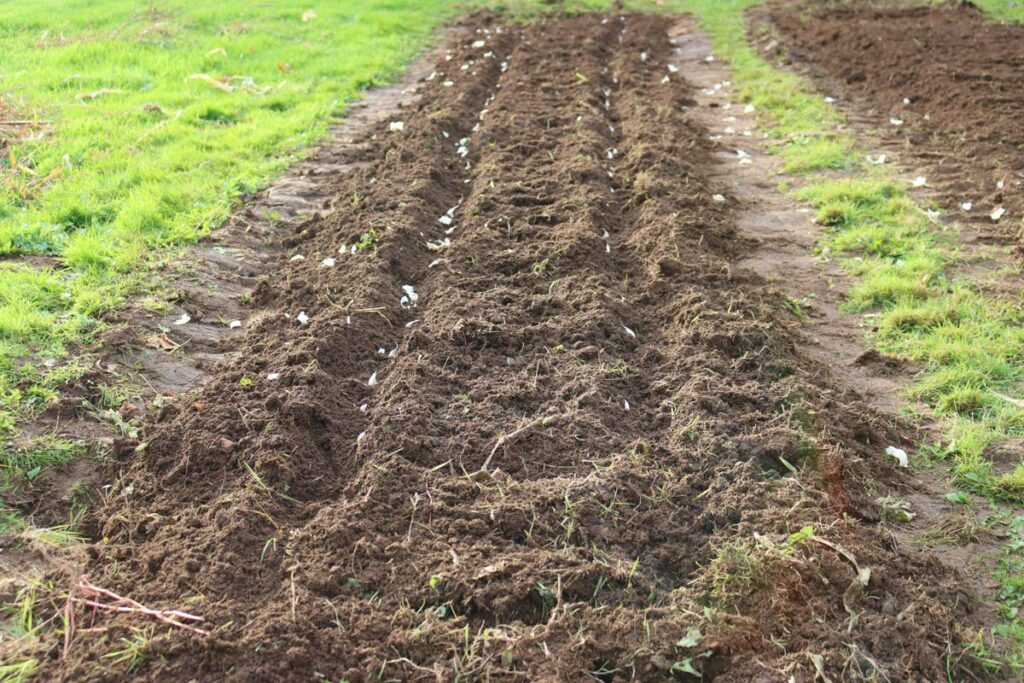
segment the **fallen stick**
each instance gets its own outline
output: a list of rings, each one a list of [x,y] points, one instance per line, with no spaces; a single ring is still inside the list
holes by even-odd
[[[502,446],[511,441],[517,436],[540,422],[542,418],[538,418],[527,423],[507,434],[500,435],[480,469],[481,473],[487,471],[493,458],[496,453]]]
[[[189,630],[206,635],[206,631],[177,621],[166,614],[159,611],[142,607],[138,607],[121,605],[112,605],[98,602],[94,600],[79,598],[71,598],[74,602],[106,611],[128,613],[139,613],[151,616],[162,623]]]
[[[203,617],[178,610],[160,610],[146,607],[133,599],[118,595],[112,591],[92,584],[85,575],[82,575],[70,593],[64,609],[66,623],[63,656],[66,657],[71,645],[76,623],[74,605],[79,604],[98,610],[116,613],[133,613],[145,615],[165,624],[204,636],[209,636],[209,631],[184,622],[204,622]]]
[[[83,575],[82,579],[86,582],[85,588],[115,600],[127,602],[141,610],[149,612],[158,611],[146,608],[136,601],[132,599],[119,596],[111,591],[92,585]],[[176,610],[173,610],[160,613],[177,616],[184,619],[198,621],[203,621],[203,618],[198,616]]]
[[[536,418],[524,424],[510,433],[500,435],[480,469],[471,476],[487,472],[496,452],[502,447],[510,442],[524,432],[539,424],[546,425],[563,417],[562,415],[555,415],[553,416],[544,416]]]

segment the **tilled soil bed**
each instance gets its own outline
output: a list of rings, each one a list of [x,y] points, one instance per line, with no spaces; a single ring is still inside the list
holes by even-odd
[[[970,3],[950,3],[937,7],[883,8],[867,3],[842,8],[811,11],[785,4],[771,14],[771,22],[783,39],[786,58],[807,69],[832,93],[875,115],[905,161],[924,170],[929,183],[943,189],[948,207],[964,221],[977,223],[991,236],[1021,243],[1024,224],[1024,26],[993,23]]]
[[[838,679],[941,680],[973,665],[961,647],[971,636],[973,599],[937,559],[897,547],[879,521],[876,499],[902,485],[902,475],[882,459],[900,429],[801,355],[802,338],[762,280],[733,266],[751,246],[735,235],[732,203],[714,201],[710,136],[688,120],[688,85],[675,69],[666,16],[588,15],[517,27],[484,16],[470,23],[430,79],[417,109],[377,129],[352,160],[366,164],[339,182],[332,211],[305,223],[286,240],[290,258],[256,290],[261,308],[238,361],[222,369],[199,394],[163,408],[137,441],[119,445],[117,483],[93,516],[88,581],[150,607],[201,614],[206,637],[130,612],[113,615],[79,604],[71,646],[54,642],[41,671],[46,680],[115,680],[132,675],[148,680],[634,680],[811,681],[820,671]],[[116,656],[135,629],[147,639],[139,662]]]

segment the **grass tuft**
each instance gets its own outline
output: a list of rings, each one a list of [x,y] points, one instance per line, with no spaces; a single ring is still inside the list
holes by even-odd
[[[822,136],[796,137],[780,151],[783,162],[783,171],[789,173],[805,173],[824,169],[839,170],[849,170],[853,163],[851,155],[851,141],[846,138],[834,138]]]
[[[973,0],[975,4],[981,8],[994,19],[1010,22],[1014,22],[1019,23],[1024,22],[1024,4],[1018,0]]]

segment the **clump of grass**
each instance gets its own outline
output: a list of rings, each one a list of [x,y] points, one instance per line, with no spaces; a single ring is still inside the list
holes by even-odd
[[[1024,4],[1018,1],[1008,0],[974,0],[974,3],[980,7],[988,14],[992,17],[1000,20],[1019,23],[1024,22]]]
[[[727,543],[720,547],[715,557],[703,572],[702,581],[707,584],[709,596],[716,607],[726,609],[734,608],[745,597],[772,586],[771,576],[780,561],[785,565],[793,561],[797,550],[806,546],[814,536],[814,527],[805,526],[778,543],[762,536]]]
[[[809,302],[805,299],[801,301],[788,297],[784,297],[781,303],[782,308],[800,319],[806,321],[811,319],[805,308],[808,303]]]
[[[796,137],[781,150],[780,154],[783,161],[783,171],[789,173],[803,173],[825,169],[844,170],[849,169],[853,162],[851,155],[852,142],[846,137],[839,138],[820,136]]]
[[[82,537],[67,526],[42,527],[30,526],[25,526],[17,536],[19,541],[29,544],[41,545],[57,548],[66,548],[82,541]]]
[[[45,466],[66,463],[84,453],[85,447],[80,443],[57,438],[42,438],[31,447],[16,449],[0,445],[0,488],[11,483],[12,478],[22,477],[34,482]]]
[[[879,339],[897,340],[909,333],[926,333],[942,326],[949,325],[956,326],[966,319],[962,317],[970,313],[970,302],[965,299],[971,295],[965,290],[959,290],[948,297],[936,298],[926,298],[922,301],[913,301],[901,306],[896,306],[889,310],[881,322],[878,333]]]
[[[995,626],[991,632],[1008,642],[1024,642],[1024,517],[1016,514],[1007,521],[1008,541],[1003,547],[1001,556],[994,576],[999,584],[998,592],[1001,612],[1004,622]],[[1007,652],[1004,657],[1012,671],[1024,670],[1024,654],[1018,649]]]
[[[149,633],[141,629],[135,629],[131,637],[121,637],[118,642],[118,648],[103,655],[103,658],[117,664],[125,666],[128,673],[134,672],[146,659],[146,649],[149,645],[150,637]]]
[[[763,558],[752,550],[751,544],[734,543],[722,546],[709,566],[706,573],[710,580],[709,594],[716,606],[728,608],[733,605],[738,599],[754,590],[761,584],[764,573]]]
[[[912,537],[911,542],[916,545],[927,547],[939,545],[964,545],[983,542],[990,532],[970,513],[959,513],[945,516],[918,532]]]
[[[1019,500],[1024,497],[1024,464],[1019,464],[1010,472],[1002,474],[995,477],[991,484],[992,489],[995,496],[1012,500]]]
[[[4,683],[20,683],[29,680],[38,667],[38,661],[34,659],[27,659],[22,661],[8,664],[0,664],[0,680]]]
[[[359,252],[365,252],[374,249],[379,243],[379,236],[377,232],[374,228],[370,228],[367,232],[363,233],[355,246]]]

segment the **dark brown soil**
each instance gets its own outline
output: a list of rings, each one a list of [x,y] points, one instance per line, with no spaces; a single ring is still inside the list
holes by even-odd
[[[331,135],[305,158],[261,190],[246,197],[236,213],[199,243],[162,259],[155,257],[146,265],[151,273],[146,289],[115,309],[103,313],[104,328],[96,341],[74,349],[75,362],[92,369],[61,387],[60,398],[19,424],[19,435],[5,446],[13,450],[38,446],[40,439],[60,438],[88,445],[88,454],[65,465],[48,467],[34,480],[12,479],[2,499],[39,527],[65,525],[84,496],[95,500],[102,487],[106,461],[115,435],[134,430],[163,404],[204,384],[224,362],[234,359],[251,317],[267,313],[251,304],[251,293],[260,278],[276,271],[287,252],[278,239],[281,234],[290,234],[295,225],[328,208],[333,197],[330,191],[340,177],[369,163],[352,157],[365,146],[366,132],[418,101],[421,80],[432,70],[439,48],[420,56],[394,84],[373,89],[367,98],[348,104],[345,117],[331,127]],[[34,257],[38,268],[59,267],[53,257]],[[5,558],[0,557],[0,575],[6,568]],[[111,404],[111,392],[120,403]],[[184,314],[189,322],[178,325]]]
[[[877,497],[905,485],[881,454],[899,431],[802,353],[803,338],[780,319],[782,307],[758,276],[736,267],[750,246],[736,237],[732,204],[714,202],[712,143],[688,115],[689,85],[667,68],[674,58],[665,16],[591,15],[514,28],[486,18],[452,44],[415,111],[378,127],[351,161],[367,164],[338,181],[331,212],[299,225],[284,241],[281,267],[255,289],[260,307],[234,359],[195,396],[166,405],[135,440],[115,449],[122,476],[90,520],[89,580],[149,606],[199,613],[212,633],[204,638],[157,624],[141,615],[78,614],[81,631],[61,661],[61,643],[51,642],[41,674],[47,680],[415,680],[686,680],[757,681],[835,679],[943,680],[973,666],[961,649],[975,623],[972,598],[938,561],[897,548],[878,524]],[[149,635],[134,673],[115,655],[134,627]],[[362,239],[363,251],[339,254]]]
[[[992,236],[1020,240],[1024,218],[1024,26],[992,23],[969,3],[950,3],[939,7],[880,8],[876,5],[851,3],[855,6],[817,11],[795,10],[790,3],[770,15],[786,46],[785,55],[796,64],[808,68],[842,103],[851,101],[872,114],[890,139],[899,142],[899,153],[904,163],[919,167],[928,181],[946,194],[946,207],[965,221],[976,223]],[[990,216],[1000,206],[1006,213],[997,223]],[[973,204],[968,212],[962,208],[964,202]],[[893,127],[891,118],[904,123]]]

